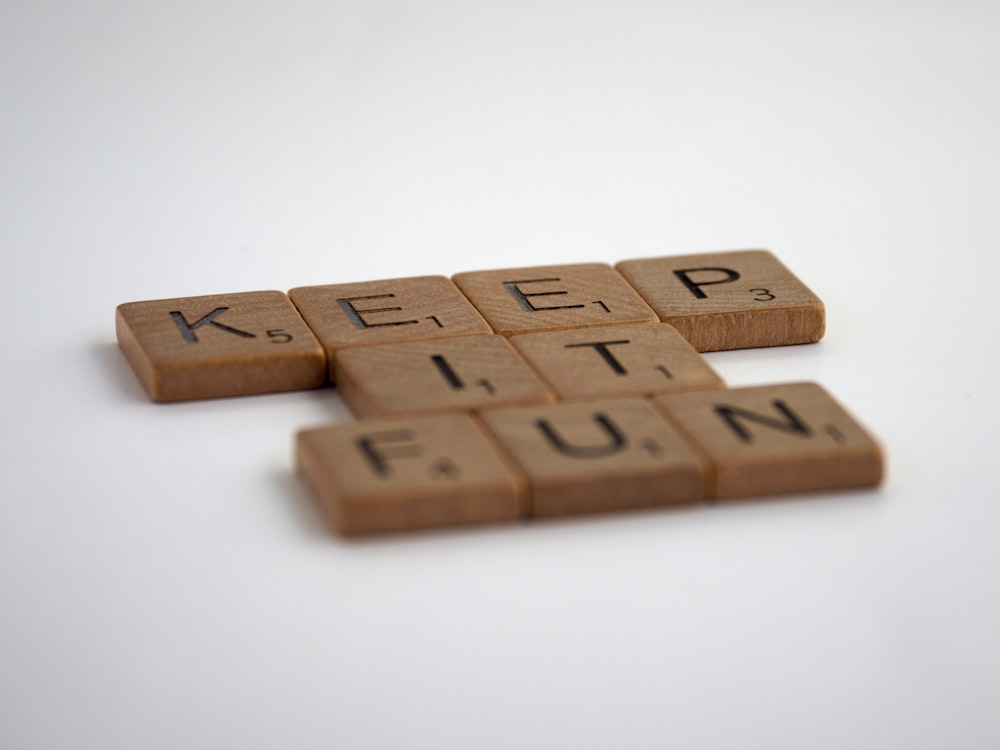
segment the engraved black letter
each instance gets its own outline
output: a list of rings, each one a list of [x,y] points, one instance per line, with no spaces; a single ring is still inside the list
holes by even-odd
[[[627,444],[626,438],[606,415],[602,413],[594,413],[594,419],[601,427],[610,439],[606,445],[588,446],[575,446],[567,443],[546,419],[539,419],[535,421],[535,425],[558,451],[568,456],[579,458],[594,458],[612,455],[622,450]]]
[[[415,445],[388,447],[383,451],[378,450],[377,445],[380,441],[388,442],[393,441],[412,441],[414,437],[411,430],[398,430],[359,436],[355,441],[356,445],[377,475],[384,478],[390,474],[388,459],[402,457],[412,457],[421,455],[422,451],[419,446]]]
[[[812,436],[812,431],[799,416],[794,413],[782,400],[778,399],[772,402],[775,409],[785,417],[785,421],[751,412],[740,408],[728,406],[716,406],[715,411],[737,435],[743,441],[749,443],[753,441],[753,435],[736,419],[739,418],[758,423],[775,429],[808,437]]]
[[[559,278],[542,278],[538,279],[504,282],[503,285],[519,304],[522,309],[528,312],[563,309],[584,308],[585,304],[575,304],[558,306],[536,307],[529,298],[543,296],[566,295],[568,291],[558,291],[527,293],[523,292],[518,286],[520,284],[561,281]]]
[[[432,355],[431,359],[441,375],[446,380],[453,390],[464,390],[464,383],[455,371],[446,360],[443,355]]]
[[[740,278],[740,274],[730,269],[709,267],[699,268],[679,270],[672,271],[678,278],[696,298],[703,299],[709,296],[700,289],[703,286],[732,282]],[[726,278],[697,282],[693,281],[688,274],[699,272],[718,272],[724,274]]]
[[[394,298],[395,294],[382,294],[339,299],[337,300],[342,309],[356,327],[360,329],[375,327],[417,324],[418,320],[393,321],[380,323],[370,323],[362,318],[362,314],[371,314],[387,312],[400,311],[402,307],[388,307],[359,310],[353,306],[352,302],[356,300],[364,300]]]
[[[608,347],[614,345],[629,344],[631,340],[616,340],[614,341],[608,341],[584,343],[565,345],[565,348],[592,347],[598,352],[601,357],[617,375],[626,375],[628,370],[609,352]]]
[[[170,316],[182,334],[185,340],[191,343],[197,343],[198,339],[194,331],[202,325],[208,324],[227,332],[246,338],[256,338],[254,334],[231,327],[217,321],[214,318],[223,312],[229,309],[229,307],[218,307],[192,324],[188,322],[183,314],[178,311],[170,311]]]

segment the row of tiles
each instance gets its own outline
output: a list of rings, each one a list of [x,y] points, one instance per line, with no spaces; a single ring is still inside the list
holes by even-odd
[[[668,394],[649,399],[619,398],[492,409],[478,413],[379,418],[301,431],[296,440],[297,462],[338,532],[349,535],[641,508],[731,498],[875,486],[882,481],[884,459],[877,443],[823,388],[811,382],[736,389]]]
[[[152,399],[166,401],[304,389],[338,381],[337,353],[352,347],[498,334],[509,338],[521,334],[658,322],[670,323],[696,352],[816,342],[824,334],[825,318],[823,303],[770,252],[757,250],[641,259],[609,264],[592,263],[458,273],[451,278],[432,276],[301,287],[288,292],[252,292],[124,303],[116,310],[116,332],[122,349]],[[594,350],[608,361],[610,349]]]
[[[470,336],[340,349],[334,354],[333,370],[339,393],[356,417],[476,410],[556,401],[622,396],[637,396],[725,388],[724,382],[703,357],[671,326],[664,323],[640,323],[592,328],[567,329],[514,335],[508,338],[498,335]]]

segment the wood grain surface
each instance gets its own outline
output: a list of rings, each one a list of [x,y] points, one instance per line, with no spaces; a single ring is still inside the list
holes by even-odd
[[[662,323],[645,323],[522,334],[511,337],[510,342],[531,364],[561,399],[573,399],[650,394],[724,388],[725,384],[707,362],[672,326]]]
[[[328,285],[299,287],[289,290],[289,296],[324,347],[332,366],[335,351],[346,346],[368,345],[476,334],[490,334],[494,332],[476,309],[446,276],[425,276]]]
[[[699,351],[710,351],[810,343],[818,341],[825,332],[825,309],[820,299],[772,254],[763,250],[749,250],[620,261],[616,267],[652,307],[661,320],[674,326]]]
[[[814,383],[791,383],[721,391],[659,396],[655,400],[698,450],[711,461],[714,498],[730,498],[874,486],[881,482],[883,474],[882,452],[875,441],[855,419],[820,386]]]
[[[151,398],[157,401],[170,401],[296,390],[322,386],[326,380],[326,358],[321,346],[285,294],[277,291],[259,291],[124,303],[116,309],[116,333],[121,348]]]
[[[525,497],[523,483],[472,417],[465,415],[438,415],[397,419],[378,419],[306,430],[297,435],[296,452],[299,468],[321,501],[336,531],[347,535],[510,520],[522,516]]]
[[[525,332],[636,322],[655,322],[656,316],[642,299],[610,265],[598,263],[578,264],[466,272],[454,275],[452,279],[480,311],[497,333],[508,335]]]
[[[566,515],[693,502],[703,498],[707,468],[702,460],[681,438],[677,432],[646,399],[616,399],[493,410],[481,413],[480,417],[527,478],[530,488],[530,515],[542,517]]]
[[[378,415],[460,411],[553,401],[553,396],[533,370],[501,335],[459,337],[340,349],[335,356],[334,372],[338,390],[355,415],[359,417]]]

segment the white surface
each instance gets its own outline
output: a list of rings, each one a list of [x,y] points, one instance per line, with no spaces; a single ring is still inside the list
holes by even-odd
[[[1000,11],[995,3],[328,3],[284,2],[59,3],[12,0],[0,6],[0,264],[4,329],[0,561],[0,742],[2,748],[666,748],[996,748],[1000,742],[1000,573],[995,296],[1000,235]],[[334,390],[161,406],[148,403],[114,342],[113,307],[123,301],[512,266],[602,260],[747,247],[770,247],[827,302],[829,335],[820,345],[710,355],[730,384],[818,379],[880,437],[890,461],[883,490],[347,542],[330,535],[291,466],[291,434],[300,427],[348,417]]]

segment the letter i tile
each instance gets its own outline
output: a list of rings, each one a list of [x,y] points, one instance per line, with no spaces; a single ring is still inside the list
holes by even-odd
[[[531,516],[555,516],[692,502],[703,498],[707,467],[649,402],[638,397],[491,410],[479,416],[528,478]]]
[[[554,400],[546,387],[504,337],[497,335],[467,336],[340,349],[335,356],[334,373],[340,394],[357,417],[458,411],[549,402]]]

